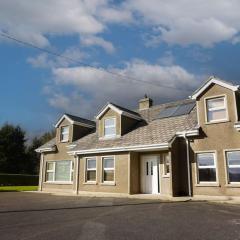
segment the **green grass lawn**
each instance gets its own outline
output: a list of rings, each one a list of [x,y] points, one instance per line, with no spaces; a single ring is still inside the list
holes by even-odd
[[[37,191],[38,187],[39,186],[0,186],[0,192],[13,192],[28,191]]]

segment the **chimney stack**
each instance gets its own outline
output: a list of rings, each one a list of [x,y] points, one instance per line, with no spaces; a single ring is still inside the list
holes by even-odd
[[[152,105],[153,104],[153,100],[150,98],[145,94],[145,97],[143,99],[139,100],[139,110],[149,109]]]

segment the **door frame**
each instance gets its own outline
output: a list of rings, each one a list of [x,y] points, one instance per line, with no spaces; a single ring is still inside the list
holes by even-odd
[[[160,161],[161,157],[160,154],[142,154],[140,157],[140,190],[143,195],[145,193],[142,193],[142,160],[146,157],[150,157],[150,158],[152,157],[157,160],[157,177],[158,189],[158,193],[151,193],[154,194],[161,194],[161,180],[160,182],[161,176],[160,165]]]

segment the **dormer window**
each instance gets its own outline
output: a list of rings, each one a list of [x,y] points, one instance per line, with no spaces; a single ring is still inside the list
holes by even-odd
[[[69,126],[63,126],[62,128],[61,126],[60,141],[63,142],[68,142],[69,140]]]
[[[206,118],[207,123],[212,123],[217,122],[226,121],[228,117],[227,116],[227,110],[226,97],[224,96],[220,97],[206,99]]]
[[[116,119],[114,118],[107,118],[105,119],[104,120],[104,137],[115,137],[116,135]]]

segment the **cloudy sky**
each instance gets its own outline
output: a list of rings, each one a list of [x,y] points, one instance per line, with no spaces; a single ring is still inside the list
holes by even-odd
[[[19,124],[34,135],[50,129],[56,120],[62,113],[67,112],[92,119],[99,109],[109,101],[132,108],[136,108],[138,100],[146,94],[153,98],[155,103],[159,103],[188,97],[208,76],[215,75],[223,79],[238,82],[240,73],[240,0],[200,0],[196,1],[188,0],[127,0],[123,1],[99,0],[44,0],[40,1],[18,0],[0,0],[0,32],[50,51],[59,53],[75,61],[71,61],[51,55],[33,48],[22,45],[0,36],[0,63],[1,75],[0,114],[0,124],[7,122]],[[118,75],[128,76],[123,78]]]

